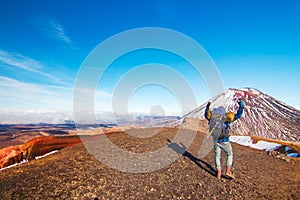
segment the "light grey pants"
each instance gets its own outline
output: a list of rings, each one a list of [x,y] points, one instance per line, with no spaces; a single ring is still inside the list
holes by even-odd
[[[215,142],[214,144],[215,160],[216,169],[221,168],[221,161],[220,163],[221,155],[221,150],[222,150],[226,153],[227,157],[227,161],[226,165],[231,167],[233,162],[233,153],[232,148],[230,142],[220,142],[222,143]]]

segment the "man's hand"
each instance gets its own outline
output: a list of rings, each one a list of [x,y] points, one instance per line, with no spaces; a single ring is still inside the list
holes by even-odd
[[[240,100],[238,103],[240,107],[244,107],[245,105],[244,101]]]
[[[208,102],[206,107],[209,108],[211,104],[211,102]]]

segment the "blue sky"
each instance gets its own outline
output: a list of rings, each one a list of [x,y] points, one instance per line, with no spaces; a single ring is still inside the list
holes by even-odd
[[[6,0],[1,2],[0,13],[0,102],[0,110],[32,110],[65,111],[72,110],[73,88],[77,73],[82,63],[89,53],[101,42],[118,33],[131,29],[145,27],[161,27],[175,30],[187,35],[202,45],[214,61],[220,72],[225,88],[254,87],[296,108],[300,108],[299,80],[300,64],[300,4],[297,0],[277,1],[196,1],[162,0],[102,1],[46,1],[31,0],[25,1]],[[177,58],[166,55],[157,56],[155,52],[138,56],[138,62],[133,57],[130,61],[130,56],[122,64],[122,59],[118,60],[108,71],[96,93],[97,110],[110,111],[114,85],[124,72],[132,67],[134,63],[161,62],[172,66],[185,76],[194,90],[199,104],[208,100],[209,96],[202,78],[197,75]],[[181,114],[177,99],[165,88],[154,85],[137,90],[129,104],[129,110],[134,112],[139,111],[147,112],[155,105],[163,105],[167,114],[177,113]],[[152,60],[148,57],[152,56],[156,59]]]

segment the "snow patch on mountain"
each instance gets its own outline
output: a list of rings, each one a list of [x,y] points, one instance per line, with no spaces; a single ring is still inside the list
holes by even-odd
[[[10,168],[21,165],[22,164],[29,162],[28,160],[22,160],[21,162],[10,165],[6,167],[0,169],[0,171]],[[34,158],[35,160],[40,159],[46,157],[50,155],[58,152],[58,150],[53,150],[55,151],[52,151],[41,156],[37,156]]]
[[[36,156],[35,158],[36,160],[39,159],[43,158],[50,155],[58,152],[58,150],[53,150],[55,151],[52,151],[41,156]]]
[[[258,142],[254,144],[250,136],[230,136],[230,141],[241,145],[250,147],[256,149],[270,151],[272,151],[282,146],[281,144],[275,143],[264,141],[258,141]]]
[[[21,162],[13,164],[3,168],[0,168],[0,171],[10,168],[23,164],[29,162],[26,160],[22,160]]]

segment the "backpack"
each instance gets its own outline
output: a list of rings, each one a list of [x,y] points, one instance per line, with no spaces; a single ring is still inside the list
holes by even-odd
[[[227,135],[227,133],[225,129],[225,125],[224,123],[226,119],[226,111],[224,107],[220,107],[212,109],[211,114],[210,120],[209,123],[209,136],[212,135],[214,140],[219,140],[217,139],[222,138]]]

